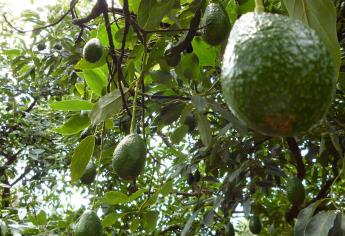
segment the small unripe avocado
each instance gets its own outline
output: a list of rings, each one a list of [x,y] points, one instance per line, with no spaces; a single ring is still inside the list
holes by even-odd
[[[145,165],[146,157],[146,152],[147,152],[145,143],[141,136],[137,134],[129,134],[122,140],[118,144],[115,149],[113,155],[112,165],[114,170],[118,176],[126,180],[131,180],[136,178],[143,170]]]
[[[172,44],[169,44],[166,48],[164,53],[164,57],[166,62],[170,67],[174,67],[178,65],[181,59],[181,57],[180,53],[174,53],[170,51],[172,50],[170,50],[172,46]]]
[[[228,37],[231,27],[230,21],[228,15],[223,6],[218,3],[211,3],[206,7],[204,15],[201,21],[202,28],[202,37],[205,42],[211,45],[215,46],[221,44]]]
[[[92,38],[86,43],[83,49],[83,58],[87,61],[91,63],[94,63],[98,61],[102,56],[103,52],[103,48],[99,39],[95,38]]]
[[[86,210],[81,216],[77,224],[76,225],[75,232],[75,236],[102,236],[103,234],[103,230],[101,222],[98,216],[93,211],[89,210]]]
[[[87,165],[85,170],[81,178],[80,179],[82,183],[88,185],[92,183],[95,179],[97,173],[96,168],[96,166],[91,160]]]
[[[305,190],[303,185],[301,181],[296,177],[288,178],[286,190],[288,199],[293,205],[297,205],[298,206],[302,204],[303,204],[305,197]]]
[[[46,47],[45,43],[43,42],[42,42],[37,45],[37,49],[40,51],[44,50]]]
[[[223,235],[228,236],[235,236],[235,230],[232,223],[230,221],[225,228],[225,234]]]
[[[250,217],[249,223],[249,227],[250,231],[254,234],[259,234],[261,231],[262,227],[260,219],[256,216],[251,216],[253,217]]]

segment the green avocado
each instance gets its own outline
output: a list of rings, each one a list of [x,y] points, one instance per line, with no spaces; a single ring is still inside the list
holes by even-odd
[[[291,177],[293,178],[289,178],[287,182],[286,189],[288,200],[294,205],[298,205],[296,206],[302,205],[305,199],[305,190],[303,185],[300,180],[296,177]]]
[[[331,57],[324,44],[314,30],[306,26],[300,21],[292,19],[286,16],[268,13],[247,13],[235,22],[230,34],[223,60],[221,80],[224,99],[234,114],[251,128],[256,131],[265,135],[282,137],[299,135],[307,131],[318,123],[326,115],[335,94],[336,77],[335,68]]]
[[[137,134],[132,134],[128,135],[123,139],[122,139],[115,149],[113,155],[112,165],[114,170],[118,176],[126,180],[130,180],[134,179],[143,171],[145,164],[146,151],[146,147],[145,143],[141,137]]]
[[[230,222],[226,225],[225,230],[225,231],[224,235],[227,236],[235,236],[235,230],[232,223]]]
[[[46,47],[46,46],[44,42],[42,42],[38,44],[37,47],[38,50],[41,51],[47,48]]]
[[[164,52],[164,57],[167,64],[168,65],[171,67],[176,67],[179,63],[181,59],[181,54],[179,53],[175,53],[171,52],[172,44],[169,44],[166,48]]]
[[[99,39],[95,38],[92,38],[86,43],[83,49],[83,56],[85,60],[91,63],[94,63],[98,61],[102,56],[103,52],[103,48]]]
[[[93,211],[89,210],[86,210],[81,216],[77,224],[76,225],[75,232],[75,236],[102,236],[103,234],[103,230],[101,222],[99,218]]]
[[[83,174],[81,178],[80,179],[82,183],[88,185],[92,183],[95,179],[97,173],[96,168],[96,166],[91,160],[87,165]]]
[[[249,228],[250,232],[252,232],[254,234],[259,234],[261,231],[262,227],[260,219],[256,216],[252,216],[251,218],[250,216],[249,223]]]
[[[215,46],[220,44],[228,37],[231,27],[228,15],[223,6],[218,3],[210,3],[206,8],[203,17],[201,21],[201,26],[203,27],[202,32],[202,37],[205,42],[211,45]]]

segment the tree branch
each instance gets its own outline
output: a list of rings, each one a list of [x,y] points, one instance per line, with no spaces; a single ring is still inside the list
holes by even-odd
[[[297,177],[301,180],[303,180],[305,173],[305,167],[302,158],[300,150],[296,141],[295,138],[291,137],[286,139],[288,145],[290,150],[292,153],[296,163],[297,171]]]

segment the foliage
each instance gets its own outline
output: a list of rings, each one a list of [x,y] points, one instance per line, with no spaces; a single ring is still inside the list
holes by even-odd
[[[260,135],[238,121],[225,104],[219,80],[225,42],[218,46],[209,46],[201,37],[200,20],[209,1],[173,0],[169,1],[147,0],[120,1],[122,7],[109,5],[104,11],[104,1],[60,1],[53,6],[23,11],[18,19],[5,12],[4,20],[0,21],[0,131],[1,231],[6,229],[14,235],[73,235],[78,220],[86,209],[93,209],[99,216],[106,235],[224,235],[231,221],[238,235],[249,235],[248,218],[253,215],[258,216],[262,226],[261,235],[324,235],[341,232],[344,200],[343,176],[345,141],[345,74],[343,49],[345,44],[345,4],[336,0],[298,0],[292,1],[264,0],[265,10],[301,19],[318,32],[340,68],[336,94],[328,115],[315,129],[297,137],[278,138]],[[146,143],[147,149],[145,170],[133,181],[126,181],[117,176],[112,167],[113,152],[119,142],[130,133],[133,104],[137,115],[133,119],[138,133]],[[224,7],[232,25],[241,15],[254,10],[255,0],[219,0]],[[286,194],[286,178],[294,176],[302,180],[307,198],[301,206],[291,205]],[[84,44],[91,38],[98,38],[103,46],[102,58],[94,64],[81,58]],[[97,165],[97,177],[91,185],[81,185],[79,180],[90,160]],[[181,57],[176,67],[170,67],[165,60],[165,51],[168,45],[170,52]],[[69,198],[77,191],[88,204],[76,210]],[[301,11],[300,4],[308,4]]]

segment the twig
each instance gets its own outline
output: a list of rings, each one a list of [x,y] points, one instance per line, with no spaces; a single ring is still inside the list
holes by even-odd
[[[177,100],[175,99],[180,100],[189,101],[192,99],[189,97],[180,96],[176,95],[176,96],[171,95],[173,96],[157,95],[153,95],[142,93],[142,95],[151,99],[170,99]]]
[[[62,21],[71,11],[71,9],[70,9],[65,13],[56,21],[50,24],[36,28],[29,30],[23,30],[18,28],[13,25],[12,24],[7,18],[5,13],[4,12],[3,17],[6,23],[13,29],[20,33],[24,33],[40,31],[40,30],[48,28],[56,25]]]

